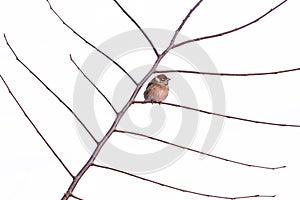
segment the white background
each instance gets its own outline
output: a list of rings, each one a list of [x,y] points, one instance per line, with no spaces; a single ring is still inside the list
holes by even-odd
[[[179,187],[209,194],[225,196],[239,196],[257,194],[277,194],[276,200],[296,199],[298,195],[298,188],[300,176],[299,169],[300,133],[298,128],[278,127],[254,124],[226,119],[221,138],[212,153],[217,155],[236,160],[260,165],[273,166],[287,165],[286,169],[271,171],[240,166],[208,158],[199,161],[197,154],[188,153],[172,166],[155,173],[143,175],[148,178]],[[46,1],[22,1],[13,0],[0,2],[0,33],[5,33],[19,57],[51,88],[72,107],[73,90],[77,72],[67,56],[71,53],[80,65],[93,50],[66,28],[50,10]],[[2,83],[0,83],[0,189],[1,199],[60,199],[70,183],[71,179],[38,136],[16,105]],[[230,35],[201,42],[200,44],[213,60],[219,72],[243,73],[272,71],[299,67],[300,31],[298,27],[299,11],[299,3],[295,0],[289,0],[284,6],[252,26]],[[74,174],[78,172],[89,156],[78,138],[72,117],[55,98],[40,85],[15,59],[5,44],[4,38],[0,39],[0,72],[37,126]],[[261,77],[222,77],[226,96],[226,114],[265,121],[294,124],[300,124],[300,115],[299,72]],[[94,44],[98,45],[115,35],[136,28],[112,1],[52,1],[53,6],[70,25]],[[175,191],[107,170],[91,169],[86,174],[77,187],[74,194],[85,199],[202,199],[206,198]],[[268,0],[264,1],[210,0],[203,3],[192,16],[181,32],[190,38],[222,32],[249,22],[276,5],[280,1]],[[120,2],[142,27],[175,30],[195,1],[144,1],[124,0]],[[196,139],[192,147],[196,148],[200,146]],[[200,115],[204,121],[210,116]],[[194,74],[188,79],[199,79]]]

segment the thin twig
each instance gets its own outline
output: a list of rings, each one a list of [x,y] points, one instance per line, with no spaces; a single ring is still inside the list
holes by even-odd
[[[190,16],[194,11],[200,4],[203,0],[199,0],[194,6],[191,10],[190,8],[190,10],[186,16],[183,20],[182,22],[175,32],[172,38],[169,46],[173,48],[173,46],[178,35],[181,30],[187,21]]]
[[[83,199],[76,196],[72,194],[70,196],[74,198],[79,200],[83,200]]]
[[[286,166],[272,167],[268,167],[256,165],[249,164],[232,160],[224,158],[210,154],[193,149],[183,146],[179,145],[166,141],[156,138],[143,134],[138,133],[130,131],[119,130],[115,130],[115,132],[131,134],[132,135],[143,137],[160,142],[166,144],[170,145],[183,149],[197,153],[208,156],[209,157],[215,158],[220,160],[229,162],[245,166],[249,167],[262,168],[262,169],[275,170],[283,168],[287,167]]]
[[[110,167],[101,165],[93,164],[93,166],[101,168],[110,170],[124,174],[128,175],[129,176],[134,177],[141,180],[149,182],[175,190],[188,193],[197,195],[202,196],[215,198],[224,199],[228,199],[232,200],[237,199],[256,198],[262,197],[269,198],[273,198],[277,195],[254,195],[235,197],[229,197],[221,196],[206,194],[189,190],[184,189],[177,187],[176,187],[169,185],[156,181],[139,176],[136,175],[128,172]]]
[[[135,24],[142,33],[147,40],[151,46],[153,50],[157,57],[159,56],[159,54],[157,50],[152,42],[148,36],[140,26],[129,14],[119,3],[117,0],[113,0],[118,6],[127,17]]]
[[[40,137],[50,150],[57,159],[68,173],[73,179],[74,177],[74,176],[64,163],[60,157],[58,155],[47,141],[39,130],[30,118],[17,99],[14,95],[6,82],[2,76],[0,74],[0,78],[1,78],[9,93],[17,104],[19,108],[20,108],[24,115],[30,123],[32,126],[36,131]]]
[[[31,74],[48,90],[52,95],[56,97],[57,100],[67,108],[70,113],[71,111],[71,113],[82,126],[87,132],[94,141],[95,142],[97,143],[97,141],[95,137],[93,135],[88,129],[86,126],[75,113],[59,96],[44,83],[36,74],[32,71],[20,60],[15,52],[9,43],[7,39],[5,33],[4,36],[7,45],[10,49],[11,51],[14,55],[17,61],[25,67],[30,73]]]
[[[70,55],[70,59],[71,61],[81,73],[89,82],[98,92],[107,102],[109,104],[116,114],[118,113],[114,106],[112,104],[108,99],[100,90],[90,79],[80,68],[77,64],[73,59],[71,53]]]
[[[288,1],[286,0],[285,0],[279,4],[275,7],[270,10],[261,16],[254,20],[246,24],[239,27],[235,28],[231,30],[216,34],[202,37],[197,38],[189,40],[176,44],[172,46],[172,49],[189,43],[198,41],[213,38],[218,37],[232,33],[247,27],[257,22],[272,12],[278,8],[286,2]]]
[[[300,68],[295,68],[291,69],[283,70],[270,72],[254,73],[222,73],[204,72],[195,71],[183,70],[158,70],[154,72],[157,73],[184,73],[197,74],[206,75],[223,76],[244,76],[242,77],[249,76],[259,76],[270,75],[274,75],[291,72],[298,71],[300,70]]]
[[[292,124],[288,124],[276,123],[260,121],[243,118],[226,115],[212,112],[207,111],[190,107],[176,104],[164,102],[160,102],[142,101],[134,101],[133,103],[137,104],[156,103],[162,105],[167,105],[182,108],[190,110],[192,110],[203,113],[211,115],[213,115],[227,118],[232,119],[243,121],[260,124],[270,125],[277,126],[294,127],[300,127],[300,125]]]
[[[59,14],[55,11],[49,1],[50,0],[46,0],[49,5],[51,11],[58,17],[60,21],[76,35],[86,43],[97,51],[108,59],[116,65],[117,65],[119,69],[120,69],[133,81],[136,86],[137,84],[137,83],[129,73],[119,64],[113,59],[98,48],[82,36],[78,33],[62,19]]]

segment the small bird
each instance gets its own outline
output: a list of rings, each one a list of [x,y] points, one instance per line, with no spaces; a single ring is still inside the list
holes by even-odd
[[[160,74],[154,78],[149,82],[147,87],[144,93],[144,97],[145,101],[157,102],[159,103],[165,100],[168,95],[169,90],[168,81],[172,79],[168,78],[165,74]]]

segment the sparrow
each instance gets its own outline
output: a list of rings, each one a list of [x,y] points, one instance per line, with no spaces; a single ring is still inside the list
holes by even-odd
[[[158,102],[158,103],[164,101],[168,95],[169,90],[168,81],[172,79],[168,78],[165,74],[160,74],[154,78],[149,82],[147,87],[144,93],[144,97],[145,101]]]

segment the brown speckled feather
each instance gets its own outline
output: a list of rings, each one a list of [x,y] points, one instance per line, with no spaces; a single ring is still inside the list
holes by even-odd
[[[144,95],[145,101],[152,101],[161,102],[167,98],[169,89],[168,87],[158,83],[149,83],[146,90],[145,89]]]

